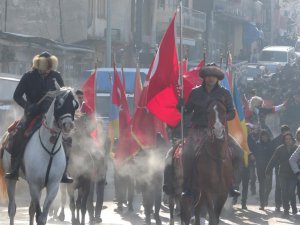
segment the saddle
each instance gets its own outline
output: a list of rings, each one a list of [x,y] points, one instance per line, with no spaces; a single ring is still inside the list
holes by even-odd
[[[18,126],[21,120],[15,120],[7,129],[7,130],[6,134],[4,134],[1,145],[0,150],[0,156],[1,160],[3,158],[4,150],[11,154],[11,148],[13,144],[13,137],[16,132],[17,132]],[[30,122],[24,133],[24,137],[26,140],[30,140],[29,139],[36,130],[39,129],[42,123],[42,114],[41,114],[37,116]]]

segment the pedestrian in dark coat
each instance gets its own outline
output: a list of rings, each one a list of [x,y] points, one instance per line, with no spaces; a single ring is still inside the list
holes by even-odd
[[[267,166],[266,171],[266,175],[269,176],[271,175],[272,169],[276,164],[279,164],[279,177],[281,188],[281,192],[282,200],[284,211],[283,217],[289,217],[289,211],[290,207],[289,202],[293,205],[292,201],[294,201],[295,197],[295,191],[297,180],[295,175],[290,167],[289,160],[291,156],[297,148],[297,146],[294,141],[293,137],[291,133],[287,133],[283,135],[283,140],[284,144],[278,147],[275,151],[272,157]],[[292,209],[293,214],[297,214],[297,207]]]
[[[266,167],[272,156],[273,152],[272,144],[270,138],[269,134],[266,130],[262,130],[260,134],[259,143],[258,141],[255,147],[252,151],[255,157],[256,163],[256,168],[259,185],[260,210],[264,210],[264,207],[268,205],[268,199],[272,186],[272,175],[267,177],[266,178],[265,173]]]

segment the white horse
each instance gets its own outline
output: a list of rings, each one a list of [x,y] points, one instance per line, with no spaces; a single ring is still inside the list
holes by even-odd
[[[31,201],[29,210],[30,218],[30,225],[33,225],[34,221],[34,216],[36,213],[36,221],[38,225],[45,225],[47,220],[48,213],[50,206],[58,192],[60,182],[66,167],[66,162],[65,153],[62,144],[62,136],[70,134],[70,133],[74,127],[74,111],[78,108],[78,104],[74,97],[73,93],[70,88],[63,88],[55,92],[54,98],[48,111],[43,119],[42,126],[32,135],[27,144],[26,147],[23,160],[24,172],[21,176],[28,182],[31,197]],[[10,225],[14,225],[14,219],[16,212],[15,194],[16,180],[8,180],[7,178],[6,182],[9,200],[8,211],[10,219]],[[4,170],[8,171],[10,167],[10,154],[4,150],[3,161]],[[46,196],[43,206],[43,210],[41,210],[40,203],[41,192],[44,187],[47,189]],[[0,179],[4,180],[3,175]]]

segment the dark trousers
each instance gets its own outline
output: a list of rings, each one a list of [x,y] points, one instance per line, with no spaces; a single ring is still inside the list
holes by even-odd
[[[275,167],[275,204],[276,208],[280,208],[282,205],[282,204],[281,187],[279,175],[279,167]]]
[[[300,181],[297,181],[297,193],[299,204],[300,202]]]
[[[253,163],[249,163],[250,177],[250,187],[251,193],[253,196],[256,192],[256,177],[257,179],[256,174],[255,167],[255,163],[251,162]]]
[[[116,199],[118,203],[118,206],[121,207],[123,203],[127,203],[128,200],[128,204],[132,204],[133,203],[134,193],[134,179],[129,176],[127,176],[121,175],[115,168],[114,180],[115,179],[114,184],[115,182],[115,189]]]
[[[257,174],[259,185],[259,190],[260,206],[263,207],[267,206],[268,204],[269,195],[271,191],[272,187],[272,175],[267,177],[266,178],[265,171],[265,167],[263,166],[258,166],[257,169]]]
[[[247,167],[243,166],[242,173],[242,180],[241,178],[242,186],[242,193],[241,193],[242,195],[241,200],[242,206],[246,206],[247,201],[248,191],[250,176],[250,171],[249,167]]]
[[[285,211],[289,211],[290,207],[290,202],[294,212],[295,209],[296,211],[295,192],[297,182],[296,178],[294,178],[290,176],[280,176],[281,191],[282,199],[282,203],[284,210]]]
[[[104,197],[104,191],[106,182],[105,180],[101,180],[97,182],[93,182],[90,187],[90,191],[88,200],[87,205],[88,210],[89,212],[89,216],[92,218],[101,218],[101,212],[103,207]],[[96,193],[96,205],[94,208],[94,203],[93,205],[94,199],[94,193]]]

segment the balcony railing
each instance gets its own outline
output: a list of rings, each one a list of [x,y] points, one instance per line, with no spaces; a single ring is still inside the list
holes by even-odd
[[[182,15],[183,27],[186,28],[194,30],[200,32],[204,32],[206,29],[206,14],[202,12],[185,7],[183,7],[182,11]]]

